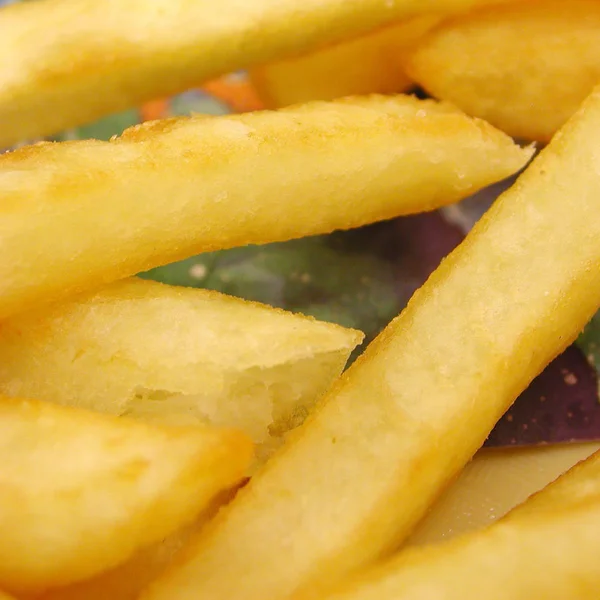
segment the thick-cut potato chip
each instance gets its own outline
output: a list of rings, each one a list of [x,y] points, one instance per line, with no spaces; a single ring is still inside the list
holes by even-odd
[[[260,446],[261,457],[267,455],[289,430],[301,423],[310,408],[342,371],[350,354],[363,337],[360,332],[210,291],[164,285],[140,279],[129,279],[67,302],[13,317],[0,323],[0,393],[13,397],[28,397],[120,415],[128,415],[166,424],[190,424],[201,422],[242,429]]]
[[[210,77],[352,37],[407,17],[433,11],[454,12],[481,5],[496,4],[507,0],[257,0],[127,0],[40,0],[0,9],[0,147],[12,144],[24,138],[47,135],[161,96],[184,90]]]
[[[502,133],[482,121],[473,120],[445,106],[400,95],[393,99],[367,99],[344,103],[316,103],[278,112],[260,112],[237,116],[167,120],[163,126],[142,126],[111,142],[81,141],[31,146],[0,156],[0,318],[134,274],[146,269],[209,250],[302,237],[430,209],[453,202],[522,168],[531,155],[531,149],[521,149]]]
[[[406,538],[428,508],[483,443],[496,421],[546,364],[570,344],[600,305],[600,155],[595,148],[600,131],[600,89],[592,97],[507,193],[503,194],[457,249],[439,267],[403,311],[365,351],[282,448],[187,549],[185,558],[148,590],[144,600],[243,600],[285,598],[304,586],[340,577],[393,551]]]
[[[38,591],[84,579],[125,561],[139,549],[156,542],[193,520],[218,494],[240,480],[251,458],[253,445],[238,431],[205,427],[167,427],[151,426],[131,420],[35,401],[1,398],[0,407],[0,585],[11,591]]]
[[[347,41],[301,56],[282,60],[255,68],[251,73],[253,83],[265,105],[274,108],[315,100],[329,100],[350,95],[377,93],[392,93],[406,91],[413,83],[404,70],[404,56],[424,34],[440,21],[441,17],[434,15],[425,15],[401,22],[358,38]]]
[[[578,462],[588,457],[599,449],[600,444],[595,442],[480,451],[461,473],[458,478],[444,493],[407,541],[406,545],[416,546],[437,542],[487,526],[503,516],[534,493],[543,488]]]
[[[511,135],[522,138],[547,141],[572,114],[600,80],[600,4],[594,0],[538,0],[479,10],[444,23],[423,39],[409,59],[407,68],[410,76],[435,96],[455,103],[469,114],[483,118]]]
[[[461,600],[467,598],[493,600],[597,600],[600,587],[600,573],[597,562],[600,551],[600,452],[574,468],[550,486],[530,499],[492,527],[444,543],[407,551],[329,592],[317,590],[296,596],[297,600]]]

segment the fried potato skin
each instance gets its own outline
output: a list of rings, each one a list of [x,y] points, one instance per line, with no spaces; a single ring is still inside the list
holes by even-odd
[[[105,0],[100,4],[92,0],[42,0],[33,4],[25,3],[2,8],[0,17],[0,148],[24,139],[48,135],[117,111],[138,105],[143,101],[185,90],[208,78],[361,34],[403,18],[432,11],[452,12],[506,0],[339,0],[254,0],[227,0],[217,3],[210,0],[129,0],[126,5],[120,0]]]
[[[244,435],[234,430],[199,427],[152,427],[134,421],[37,401],[0,398],[0,450],[3,466],[0,476],[0,583],[12,592],[36,592],[84,579],[125,561],[139,549],[156,542],[195,519],[219,493],[235,484],[243,477],[252,455],[252,444]]]
[[[345,575],[390,553],[406,538],[428,508],[483,443],[496,422],[534,377],[573,341],[600,305],[600,179],[600,155],[595,148],[600,129],[600,91],[596,91],[509,191],[502,195],[456,250],[439,267],[401,313],[346,372],[301,428],[188,549],[187,556],[148,591],[143,600],[282,599],[306,586]]]
[[[445,22],[417,43],[413,54],[408,56],[407,69],[410,76],[434,96],[454,103],[468,113],[486,120],[515,137],[534,140],[547,141],[576,110],[600,79],[600,5],[592,0],[536,0],[478,10]]]
[[[315,103],[281,111],[212,118],[185,118],[167,123],[164,129],[142,126],[111,142],[79,141],[31,146],[0,156],[0,299],[0,318],[84,291],[201,252],[249,244],[272,242],[353,227],[403,214],[429,210],[458,200],[522,168],[533,151],[520,148],[498,130],[446,107],[405,96],[393,98],[369,98],[342,103]]]
[[[251,71],[251,79],[265,105],[271,109],[316,100],[329,100],[346,96],[375,93],[395,93],[408,90],[413,83],[404,71],[404,56],[420,38],[440,21],[441,17],[434,14],[416,17],[354,39],[330,46],[302,56],[278,61],[257,67]]]

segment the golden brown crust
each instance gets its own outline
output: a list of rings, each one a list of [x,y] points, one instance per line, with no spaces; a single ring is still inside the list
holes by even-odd
[[[400,96],[393,98],[370,97],[338,103],[314,103],[276,112],[267,111],[219,118],[181,118],[137,127],[111,142],[85,141],[40,144],[0,156],[0,317],[141,272],[149,268],[203,252],[253,243],[266,243],[349,228],[392,217],[432,209],[456,201],[521,169],[531,155],[531,150],[518,148],[508,137],[483,122],[468,118],[451,107]]]
[[[0,9],[0,148],[24,139],[51,134],[152,99],[193,87],[210,77],[356,35],[407,16],[433,10],[450,12],[476,5],[501,2],[507,0],[430,0],[426,3],[406,0],[362,0],[358,3],[342,0],[253,0],[247,3],[236,0],[102,0],[39,0],[35,2]]]

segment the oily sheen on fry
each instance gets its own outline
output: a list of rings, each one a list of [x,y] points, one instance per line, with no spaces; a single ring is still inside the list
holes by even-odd
[[[600,95],[598,91],[509,191],[502,196],[457,249],[439,267],[401,313],[346,372],[301,428],[191,546],[185,559],[152,587],[143,600],[239,600],[287,598],[299,589],[341,577],[390,553],[405,539],[436,498],[481,446],[495,423],[544,366],[572,342],[600,305],[600,155],[595,148],[600,131]]]
[[[196,86],[205,79],[351,37],[403,18],[432,11],[453,12],[506,0],[253,0],[129,0],[40,0],[34,3],[21,3],[0,9],[0,148],[27,138],[48,135],[151,100]]]
[[[600,79],[600,4],[594,0],[536,0],[478,10],[445,22],[417,44],[406,65],[411,77],[434,96],[453,102],[469,114],[485,119],[514,137],[547,141],[577,109]]]
[[[49,307],[28,312],[0,322],[0,393],[13,397],[27,397],[119,415],[127,415],[153,422],[173,424],[209,423],[243,430],[260,448],[261,459],[280,442],[287,431],[300,423],[303,416],[342,371],[351,352],[363,337],[360,332],[211,291],[164,285],[153,281],[131,278],[107,286],[100,290]]]
[[[123,562],[144,546],[157,542],[195,519],[220,492],[236,484],[243,476],[252,456],[252,443],[238,431],[200,426],[186,428],[150,426],[135,421],[37,401],[0,398],[0,453],[3,466],[0,477],[0,585],[11,591],[33,592],[82,580]]]
[[[457,538],[449,542],[406,551],[330,591],[317,590],[296,596],[294,600],[462,600],[466,598],[484,598],[491,600],[565,600],[597,600],[600,587],[600,572],[597,567],[597,558],[600,551],[600,452],[578,465],[489,528]]]
[[[213,118],[184,118],[135,127],[113,142],[83,141],[36,145],[0,156],[0,318],[135,274],[149,268],[203,252],[247,244],[273,242],[357,226],[403,214],[429,210],[457,200],[522,168],[532,151],[518,147],[508,137],[483,122],[471,119],[447,106],[399,95],[395,98],[365,98],[343,103],[315,103],[279,111]]]

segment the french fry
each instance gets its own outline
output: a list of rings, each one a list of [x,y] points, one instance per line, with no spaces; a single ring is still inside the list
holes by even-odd
[[[392,25],[360,37],[318,50],[306,55],[285,59],[257,67],[251,71],[251,79],[265,105],[272,109],[314,100],[329,100],[346,96],[374,93],[395,93],[404,91],[410,88],[412,81],[407,75],[404,68],[404,56],[422,36],[441,20],[440,16],[428,14]]]
[[[137,600],[143,589],[164,572],[181,550],[189,541],[216,513],[222,506],[231,501],[238,489],[233,488],[219,495],[195,522],[177,531],[158,543],[142,549],[126,562],[96,576],[63,588],[56,588],[40,595],[21,597],[20,600]]]
[[[576,110],[600,79],[600,4],[593,0],[537,0],[481,10],[447,21],[418,43],[413,54],[408,59],[408,74],[435,96],[453,102],[469,114],[483,118],[513,136],[525,139],[548,141],[557,130]]]
[[[597,567],[597,558],[600,551],[600,452],[574,468],[491,527],[444,543],[407,551],[327,593],[320,590],[299,595],[296,600],[462,600],[466,598],[484,598],[491,600],[561,600],[565,598],[581,600],[597,600],[600,587],[600,571]]]
[[[571,343],[600,305],[600,155],[596,150],[596,139],[600,132],[600,94],[598,90],[507,193],[503,194],[462,243],[415,294],[404,311],[378,337],[344,375],[282,448],[188,548],[185,557],[145,593],[144,600],[284,599],[301,588],[335,580],[392,552],[408,535],[432,503],[480,447],[498,419],[545,365]]]
[[[129,279],[67,302],[14,317],[0,323],[0,393],[12,397],[28,397],[166,424],[208,423],[242,429],[259,447],[257,454],[263,459],[281,442],[288,431],[299,424],[315,401],[324,393],[343,369],[350,354],[363,337],[360,332],[210,291],[164,285],[141,279]]]
[[[0,453],[3,467],[0,477],[0,581],[3,587],[13,592],[34,592],[84,579],[125,561],[139,549],[156,542],[198,517],[218,493],[238,483],[252,456],[251,442],[238,431],[203,427],[152,427],[136,421],[35,401],[2,398],[0,402]]]
[[[348,228],[398,215],[432,209],[455,201],[522,168],[533,151],[516,146],[505,134],[445,106],[401,96],[394,99],[369,98],[343,103],[317,103],[279,112],[262,112],[215,118],[184,118],[136,128],[112,142],[83,141],[36,145],[0,156],[0,318],[84,291],[201,252],[240,245],[277,241]]]
[[[600,444],[596,442],[576,443],[508,449],[481,450],[459,475],[457,479],[443,494],[406,542],[405,546],[417,546],[439,542],[486,526],[499,519],[530,496],[550,483],[578,462],[588,457],[600,448]]]
[[[1,8],[0,16],[0,147],[10,145],[22,139],[47,135],[141,103],[147,100],[185,90],[208,78],[355,36],[404,18],[432,11],[455,12],[475,6],[497,3],[508,0],[361,0],[355,3],[343,0],[256,0],[241,3],[237,0],[219,2],[178,0],[106,0],[99,4],[93,0],[42,0]]]

